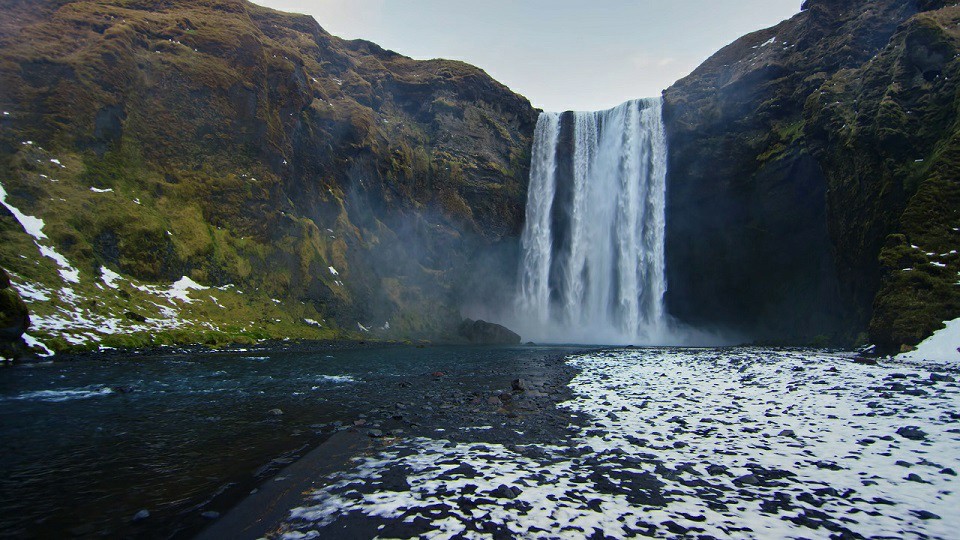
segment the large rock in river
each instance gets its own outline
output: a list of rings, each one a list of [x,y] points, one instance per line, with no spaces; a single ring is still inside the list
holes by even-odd
[[[460,325],[458,331],[459,335],[463,337],[472,343],[479,344],[519,344],[522,338],[517,334],[501,325],[480,320],[465,319]]]

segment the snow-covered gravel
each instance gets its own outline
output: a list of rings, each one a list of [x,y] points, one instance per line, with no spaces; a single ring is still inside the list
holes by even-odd
[[[572,382],[575,398],[562,405],[578,418],[590,417],[551,445],[527,444],[518,431],[516,444],[458,443],[428,438],[403,439],[374,456],[357,458],[354,468],[331,477],[290,513],[282,538],[322,538],[345,533],[382,537],[555,538],[701,535],[722,538],[800,538],[825,537],[956,538],[960,527],[960,498],[956,473],[960,468],[960,387],[955,367],[886,361],[877,366],[857,364],[849,356],[812,351],[741,349],[632,349],[593,353],[569,359],[582,370]]]

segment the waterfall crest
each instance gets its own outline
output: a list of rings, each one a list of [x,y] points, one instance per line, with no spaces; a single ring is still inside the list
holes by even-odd
[[[522,234],[516,326],[527,339],[543,342],[620,343],[659,343],[667,329],[663,298],[666,291],[664,252],[665,215],[666,141],[662,119],[662,104],[659,98],[632,100],[608,111],[590,112],[542,113],[538,119],[534,139],[525,226]]]

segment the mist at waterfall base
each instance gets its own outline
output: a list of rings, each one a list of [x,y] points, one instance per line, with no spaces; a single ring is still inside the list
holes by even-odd
[[[542,113],[538,120],[533,144],[525,226],[521,237],[517,291],[512,311],[498,318],[528,341],[551,343],[632,344],[641,345],[717,345],[735,341],[728,337],[684,326],[669,316],[663,304],[667,289],[664,252],[667,151],[660,98],[632,100],[610,110],[595,112]]]

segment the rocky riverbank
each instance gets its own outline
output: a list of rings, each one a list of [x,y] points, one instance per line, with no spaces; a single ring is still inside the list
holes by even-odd
[[[412,433],[355,461],[346,469],[328,476],[290,508],[286,523],[273,536],[288,539],[340,536],[403,537],[430,533],[542,538],[564,535],[612,537],[706,535],[716,537],[795,537],[815,534],[851,538],[875,536],[949,538],[959,525],[956,470],[960,470],[960,389],[955,368],[890,361],[873,367],[853,362],[850,356],[798,350],[723,349],[650,349],[592,353],[573,357],[569,364],[582,370],[571,382],[572,399],[561,405],[561,413],[574,421],[548,443],[528,434],[529,426],[510,426],[505,420],[491,421],[489,430],[441,427],[425,437]]]
[[[510,363],[510,370],[502,372],[474,369],[429,372],[399,380],[392,389],[383,388],[381,393],[389,392],[393,404],[373,408],[337,425],[336,432],[325,442],[256,490],[246,499],[199,536],[204,539],[227,538],[255,538],[274,535],[288,517],[289,508],[298,505],[304,492],[325,487],[324,479],[350,469],[354,462],[403,446],[411,441],[440,436],[452,444],[482,443],[500,445],[553,444],[565,437],[568,428],[582,419],[556,406],[574,397],[569,384],[578,370],[565,362],[565,356],[555,354],[525,355]],[[404,483],[402,471],[391,482]],[[366,535],[353,529],[351,535]],[[383,396],[370,396],[376,402]]]

